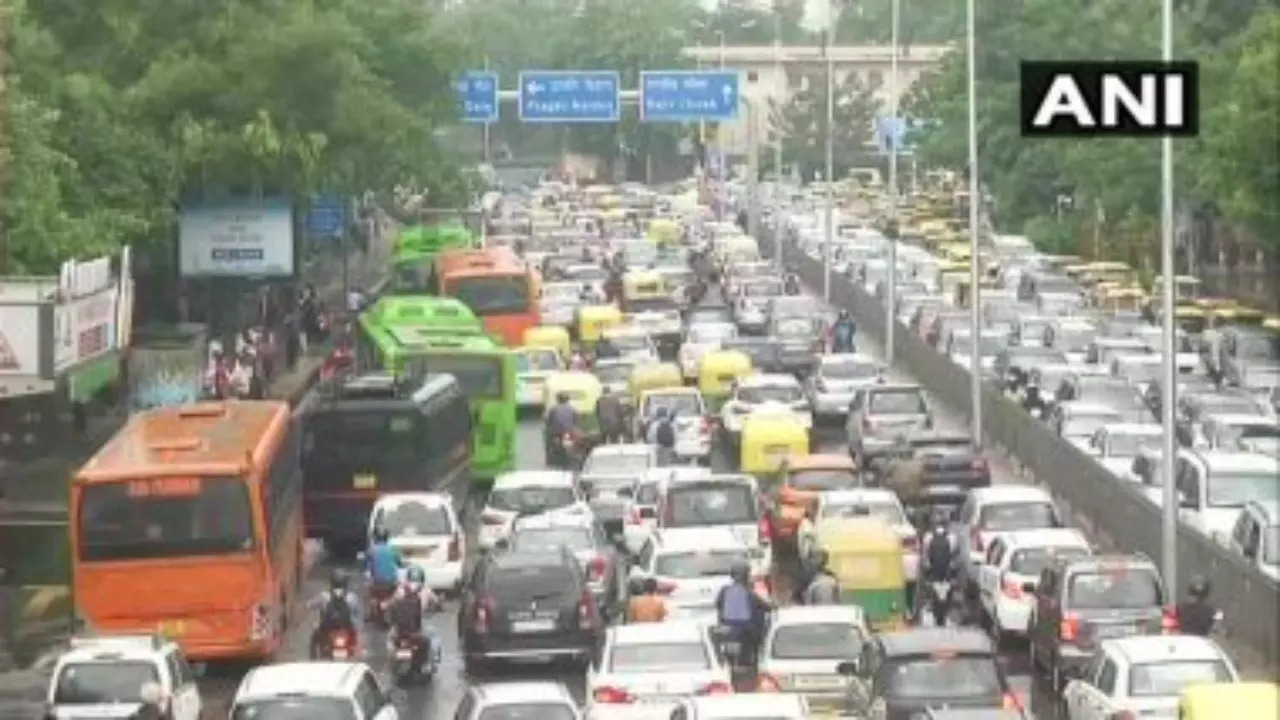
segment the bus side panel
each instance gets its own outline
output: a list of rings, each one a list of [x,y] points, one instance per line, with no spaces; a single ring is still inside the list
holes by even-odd
[[[499,401],[494,400],[477,402],[476,414],[480,421],[473,429],[475,439],[474,450],[474,469],[477,485],[489,486],[497,475],[514,470],[516,466],[517,438],[517,413],[515,393],[516,382],[515,359],[513,355],[504,354],[502,360],[502,374],[503,398]]]
[[[482,317],[486,331],[500,338],[507,347],[518,347],[522,344],[525,330],[540,325],[540,314],[535,307],[528,312],[486,316]]]

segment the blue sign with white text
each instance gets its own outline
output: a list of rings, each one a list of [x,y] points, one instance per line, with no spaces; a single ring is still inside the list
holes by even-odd
[[[461,119],[466,122],[485,123],[496,122],[499,118],[499,83],[498,74],[484,71],[467,71],[455,83],[459,102]]]
[[[640,117],[645,122],[727,121],[737,118],[739,103],[739,75],[732,71],[645,71],[641,73],[640,94]]]
[[[306,226],[308,234],[314,236],[335,237],[340,234],[344,224],[345,208],[341,198],[326,196],[315,199],[310,208],[307,215]]]
[[[609,123],[619,121],[621,104],[620,93],[621,86],[619,73],[612,71],[523,71],[519,77],[519,117],[523,122],[566,123]]]
[[[906,136],[911,127],[903,117],[882,116],[875,119],[875,141],[880,154],[890,154],[895,152],[911,151],[911,147],[905,144]]]

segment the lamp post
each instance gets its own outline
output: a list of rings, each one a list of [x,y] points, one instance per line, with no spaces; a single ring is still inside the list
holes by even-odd
[[[825,192],[823,258],[823,299],[829,303],[831,299],[831,254],[834,241],[834,186],[833,182],[834,164],[833,130],[834,126],[834,93],[835,89],[833,59],[831,55],[835,37],[838,9],[835,0],[831,1],[823,51],[825,62],[825,102],[824,147],[825,163],[824,170]]]
[[[887,365],[892,366],[895,360],[895,345],[897,305],[897,262],[898,222],[898,165],[899,63],[900,0],[891,0],[891,30],[890,103],[889,164],[888,171],[889,193],[889,219],[892,235],[889,239],[889,268],[885,323],[886,330],[885,351]]]
[[[1175,358],[1176,321],[1175,314],[1175,279],[1173,233],[1174,174],[1172,136],[1164,136],[1161,141],[1161,234],[1162,360],[1162,450],[1163,498],[1161,536],[1162,569],[1167,587],[1172,590],[1177,587],[1177,548],[1179,500],[1175,482],[1176,452],[1175,414],[1177,373]],[[1172,0],[1162,0],[1162,57],[1165,62],[1173,61],[1173,13]]]
[[[782,139],[779,135],[775,140],[773,150],[774,181],[772,188],[774,258],[779,269],[785,267],[781,217],[782,193],[781,189],[783,152]],[[774,73],[775,83],[779,82],[786,87],[782,54],[782,2],[775,2],[773,6],[774,34]]]
[[[980,279],[979,222],[978,210],[981,199],[981,184],[979,180],[976,98],[976,15],[975,0],[967,0],[968,134],[968,148],[969,170],[968,176],[969,202],[970,265],[969,272],[970,290],[969,294],[971,338],[970,371],[971,385],[971,436],[974,443],[981,446],[983,439],[981,345],[981,302]]]

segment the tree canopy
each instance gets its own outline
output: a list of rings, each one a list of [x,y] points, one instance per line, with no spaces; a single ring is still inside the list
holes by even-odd
[[[812,179],[825,172],[826,79],[824,71],[811,71],[800,76],[797,90],[784,102],[771,101],[770,122],[773,143],[781,139],[785,161],[798,165],[803,178]],[[849,74],[837,82],[833,94],[833,167],[836,177],[841,177],[867,153],[867,145],[872,141],[874,120],[880,108],[872,87],[855,74]]]
[[[1062,140],[1021,138],[1018,126],[1018,64],[1019,60],[1147,59],[1160,57],[1160,18],[1158,5],[1122,0],[1024,0],[1011,4],[978,4],[976,56],[980,174],[998,201],[996,215],[1005,227],[1026,227],[1036,240],[1056,241],[1066,232],[1083,234],[1084,225],[1107,241],[1107,246],[1126,248],[1132,261],[1147,258],[1159,214],[1160,143],[1148,139]],[[1200,138],[1175,141],[1177,195],[1185,207],[1215,207],[1275,247],[1280,243],[1280,161],[1275,150],[1280,139],[1280,67],[1276,39],[1280,34],[1280,17],[1273,0],[1189,1],[1177,3],[1175,57],[1202,58]],[[947,56],[940,68],[917,83],[903,107],[908,115],[933,121],[916,135],[922,158],[933,165],[967,166],[967,112],[966,61],[962,46]],[[1057,199],[1070,196],[1074,212],[1057,214]]]
[[[88,3],[71,0],[11,0],[5,96],[7,187],[0,209],[11,250],[11,271],[48,272],[66,257],[113,250],[128,242],[163,257],[173,238],[176,210],[185,199],[248,195],[284,195],[303,200],[320,191],[351,194],[413,182],[443,194],[465,190],[459,162],[435,141],[437,129],[457,122],[452,79],[460,67],[461,51],[456,39],[439,32],[424,4],[414,0],[385,0],[372,4],[346,0],[104,0]]]

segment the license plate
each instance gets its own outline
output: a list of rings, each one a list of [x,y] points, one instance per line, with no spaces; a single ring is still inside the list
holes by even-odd
[[[555,630],[555,622],[552,620],[525,620],[523,621],[514,621],[511,625],[513,633],[521,633],[547,632]]]
[[[186,634],[186,622],[182,620],[174,620],[161,623],[160,628],[161,634],[167,637],[172,638],[180,637]]]
[[[378,484],[377,476],[373,474],[358,474],[353,477],[353,487],[358,490],[371,490],[376,488]]]
[[[1104,625],[1096,626],[1095,635],[1100,638],[1112,638],[1121,637],[1139,634],[1140,631],[1138,627],[1120,624],[1122,625]]]
[[[401,549],[401,554],[406,558],[426,558],[432,555],[435,548],[431,547],[421,548]]]
[[[331,654],[333,659],[338,660],[343,660],[348,658],[349,654],[347,650],[343,649],[334,649]]]
[[[821,676],[796,676],[794,679],[795,686],[800,689],[814,689],[837,688],[843,684],[839,677]]]
[[[949,484],[943,485],[934,485],[929,488],[931,492],[939,494],[955,494],[964,492],[962,488],[959,485]]]
[[[395,658],[399,660],[408,660],[412,658],[412,652],[407,649],[398,649],[395,653]]]

